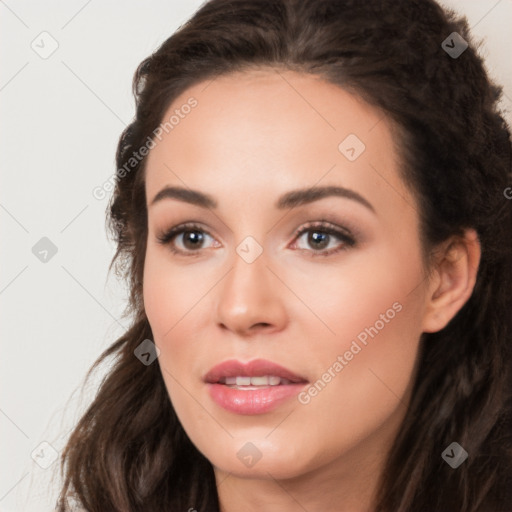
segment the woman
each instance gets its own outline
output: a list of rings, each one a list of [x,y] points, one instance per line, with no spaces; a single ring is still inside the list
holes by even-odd
[[[501,90],[490,81],[472,45],[466,22],[443,10],[433,1],[211,0],[138,67],[134,80],[137,116],[120,138],[117,154],[117,181],[108,216],[118,247],[113,261],[129,281],[133,326],[97,360],[117,356],[94,401],[72,433],[63,456],[65,479],[58,510],[68,510],[67,496],[88,511],[234,510],[439,511],[492,511],[511,510],[511,360],[512,206],[505,191],[511,186],[509,132],[497,108]]]

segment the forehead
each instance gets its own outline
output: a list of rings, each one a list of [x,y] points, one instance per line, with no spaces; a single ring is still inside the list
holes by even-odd
[[[399,164],[391,124],[384,114],[343,89],[317,76],[282,70],[267,68],[224,75],[192,86],[175,99],[163,116],[161,137],[149,154],[146,166],[146,189],[148,202],[164,185],[173,184],[228,194],[230,188],[248,192],[262,186],[282,188],[313,185],[322,180],[356,188],[371,182],[380,190],[386,181],[407,194],[397,172]]]

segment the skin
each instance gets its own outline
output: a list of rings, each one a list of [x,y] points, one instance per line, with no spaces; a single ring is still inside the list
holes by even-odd
[[[199,103],[149,152],[146,170],[146,196],[148,207],[148,239],[143,282],[145,308],[160,355],[158,360],[172,404],[189,438],[213,465],[222,511],[270,511],[323,510],[370,511],[385,458],[407,409],[421,333],[442,329],[469,298],[473,289],[480,256],[480,246],[473,230],[440,246],[428,277],[422,260],[416,200],[399,175],[399,160],[390,123],[383,114],[349,93],[314,76],[266,68],[223,76],[191,87],[172,103],[164,119],[193,96]],[[402,307],[307,405],[292,398],[272,412],[258,415],[239,415],[226,411],[210,399],[202,377],[216,364],[232,358],[245,362],[257,358],[269,359],[316,383],[364,329],[374,325],[396,302]],[[373,207],[373,211],[351,198],[331,197],[284,210],[274,208],[278,197],[292,189],[330,185],[348,188],[363,196]],[[351,247],[332,235],[326,248],[318,248],[306,233],[296,239],[295,230],[323,218],[332,226],[352,230],[357,243]],[[218,208],[203,208],[171,197],[151,205],[153,197],[167,185],[190,188],[214,196]],[[175,255],[156,238],[171,227],[195,220],[206,232],[202,246],[190,244],[190,234],[177,235],[173,244],[187,254]],[[355,161],[349,161],[337,147],[350,134],[355,134],[367,147]],[[255,239],[264,252],[249,264],[235,250],[248,235]],[[236,454],[249,441],[262,453],[259,462],[247,468]],[[323,257],[313,254],[339,247],[345,249]]]

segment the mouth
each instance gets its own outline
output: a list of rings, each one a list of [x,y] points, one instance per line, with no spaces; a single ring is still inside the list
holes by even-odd
[[[309,382],[306,378],[270,361],[258,359],[245,364],[236,360],[226,361],[214,367],[204,376],[203,381],[207,384],[210,396],[216,404],[233,413],[249,415],[258,414],[271,411],[300,391]]]
[[[248,387],[249,386],[273,386],[303,383],[309,382],[306,378],[296,374],[290,370],[282,366],[267,360],[261,359],[258,359],[245,363],[235,360],[227,360],[220,364],[215,366],[204,376],[203,380],[208,383],[214,384],[218,383],[230,386]]]
[[[259,376],[251,377],[245,376],[223,377],[219,379],[218,384],[223,384],[228,386],[231,388],[246,390],[257,389],[264,387],[293,384],[291,380],[274,375],[268,375],[266,376]]]

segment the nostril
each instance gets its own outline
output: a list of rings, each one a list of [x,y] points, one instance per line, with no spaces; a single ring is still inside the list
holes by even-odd
[[[266,327],[271,325],[268,323],[260,322],[262,323],[258,323],[253,326],[254,327]]]

